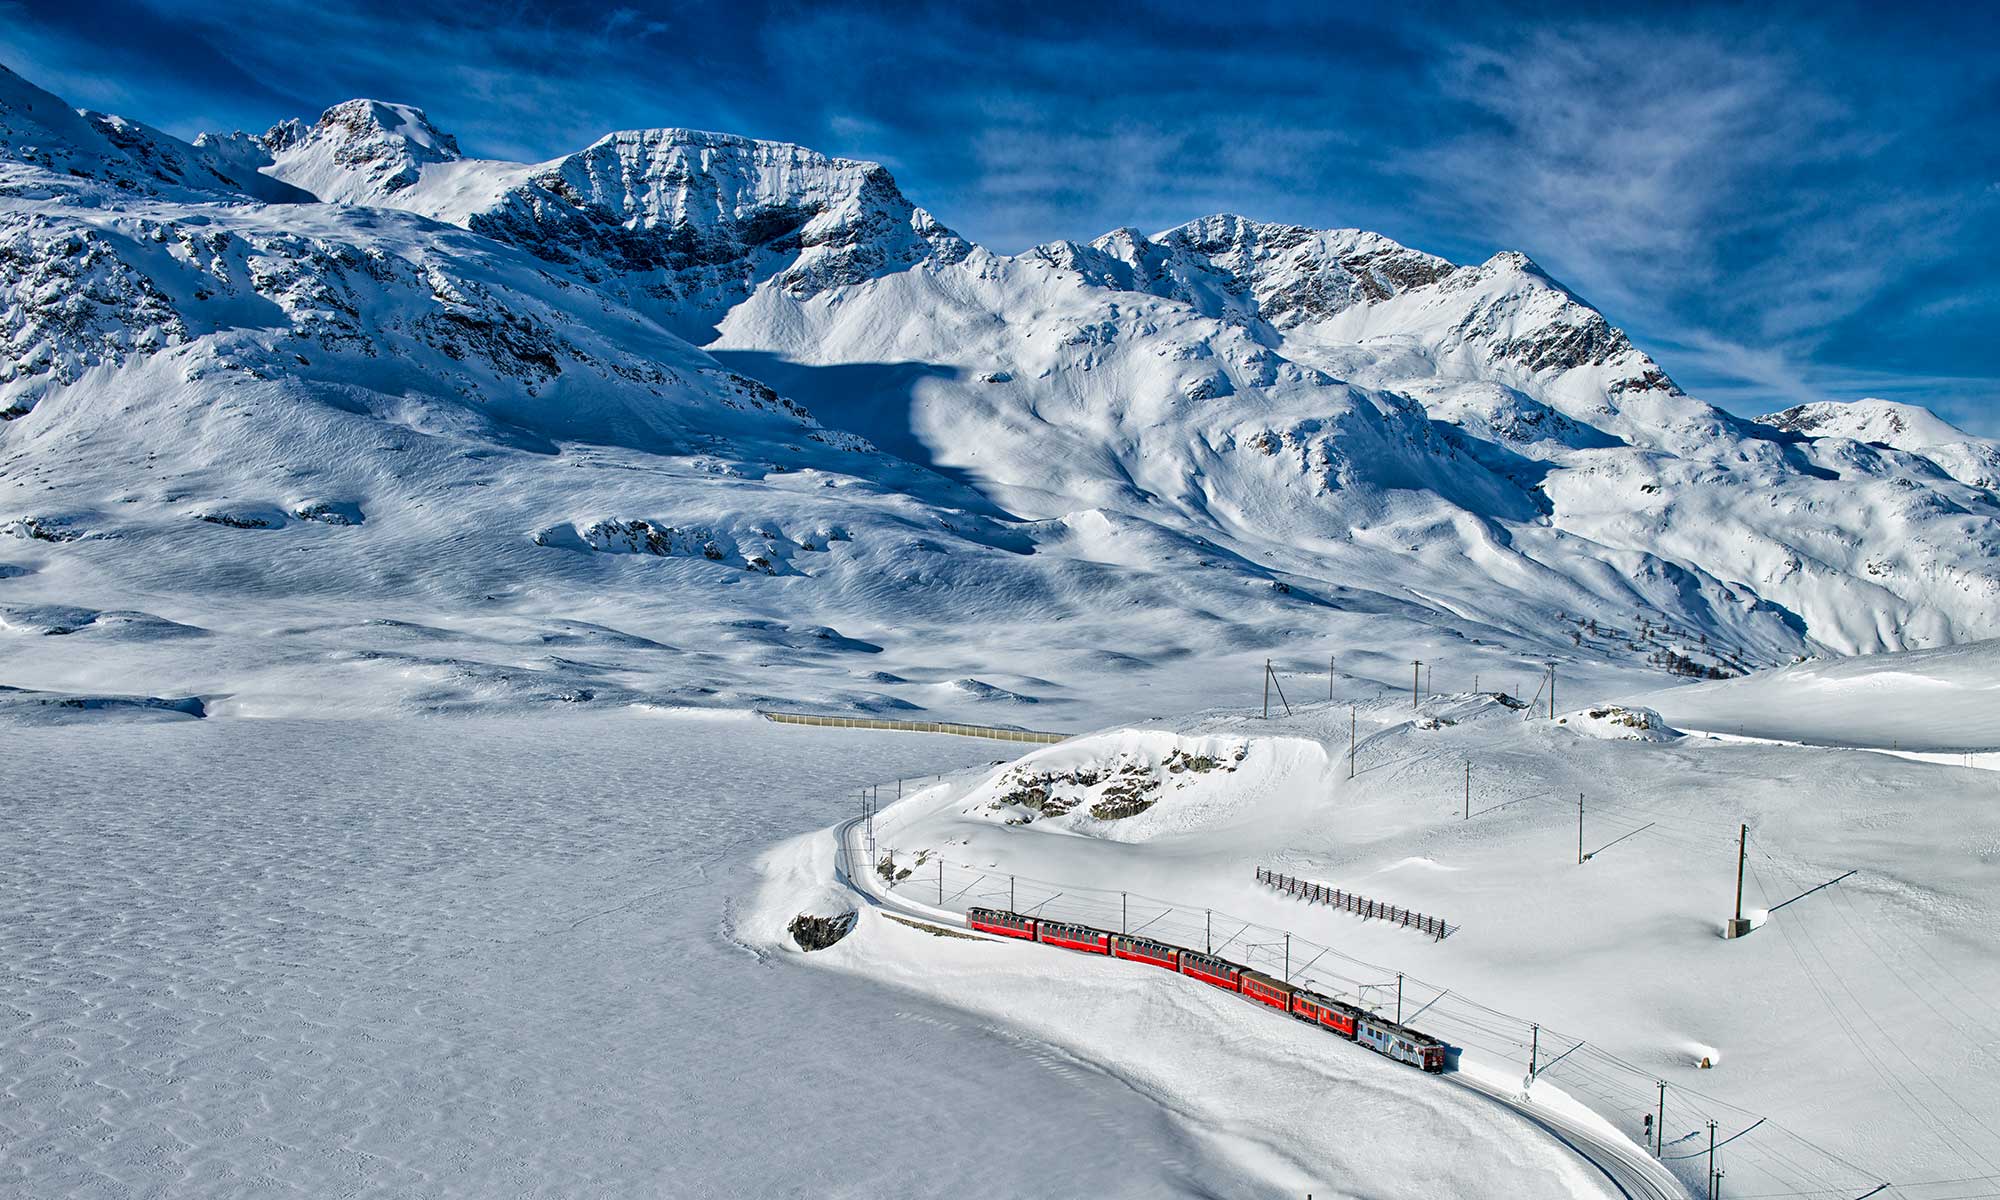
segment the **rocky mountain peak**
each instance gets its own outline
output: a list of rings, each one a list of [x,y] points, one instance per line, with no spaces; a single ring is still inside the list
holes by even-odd
[[[692,324],[713,319],[767,282],[801,298],[924,263],[955,263],[969,255],[972,246],[904,196],[889,172],[878,163],[831,157],[795,145],[678,128],[615,132],[579,152],[542,165],[464,219],[469,228],[521,247]]]
[[[411,106],[357,98],[326,109],[310,127],[294,119],[274,125],[256,140],[271,157],[268,174],[300,187],[329,202],[384,204],[417,185],[425,165],[455,161],[462,157],[456,138],[433,125],[423,111]]]

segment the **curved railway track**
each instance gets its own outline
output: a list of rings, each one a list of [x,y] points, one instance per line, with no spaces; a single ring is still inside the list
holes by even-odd
[[[1627,1200],[1691,1200],[1688,1191],[1655,1159],[1565,1116],[1525,1103],[1507,1090],[1457,1072],[1437,1078],[1507,1109],[1545,1135],[1554,1139],[1595,1169]],[[853,859],[852,831],[861,818],[851,818],[834,827],[837,844],[835,867],[837,880],[876,907],[910,919],[965,929],[964,915],[910,901],[875,889],[865,871],[858,875],[848,868]]]

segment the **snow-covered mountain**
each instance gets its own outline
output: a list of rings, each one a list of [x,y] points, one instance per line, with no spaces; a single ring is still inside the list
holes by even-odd
[[[1968,433],[1921,407],[1876,399],[1866,399],[1850,403],[1815,403],[1799,405],[1759,419],[1769,426],[1815,438],[1845,438],[1907,452],[1927,459],[1963,483],[1987,490],[2000,489],[2000,442]]]
[[[471,159],[417,108],[357,99],[265,132],[180,140],[123,119],[78,112],[9,73],[0,79],[0,526],[21,539],[0,549],[0,620],[9,628],[137,629],[73,615],[139,612],[234,638],[226,655],[120,645],[124,688],[256,694],[280,658],[328,661],[410,703],[653,697],[719,705],[800,696],[847,708],[963,708],[1038,700],[1082,712],[1205,687],[1216,662],[1303,643],[1456,642],[1470,670],[1562,655],[1584,670],[1643,671],[1668,650],[1729,671],[1817,650],[1865,651],[2000,635],[2000,506],[1975,439],[1892,440],[1777,418],[1743,421],[1688,396],[1602,315],[1515,253],[1462,267],[1359,230],[1316,231],[1218,215],[1148,237],[1129,230],[1004,256],[963,239],[905,197],[884,168],[787,145],[677,129],[625,132],[541,165]],[[15,663],[32,686],[85,687],[111,660],[24,646]],[[646,648],[642,668],[525,649],[630,636]]]

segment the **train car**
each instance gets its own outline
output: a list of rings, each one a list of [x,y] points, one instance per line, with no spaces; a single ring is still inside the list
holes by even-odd
[[[1036,939],[1047,944],[1089,953],[1110,954],[1111,933],[1086,926],[1046,920],[1039,920]]]
[[[1281,1012],[1290,1011],[1296,989],[1284,982],[1258,971],[1246,969],[1240,973],[1240,992],[1247,998],[1272,1007]]]
[[[973,907],[967,910],[967,926],[973,930],[1028,940],[1035,940],[1038,922],[1033,918],[1007,911]]]
[[[1429,1073],[1442,1074],[1445,1068],[1446,1049],[1443,1042],[1417,1031],[1371,1015],[1364,1015],[1357,1022],[1357,1041],[1388,1057],[1417,1067]]]
[[[1126,935],[1118,935],[1111,939],[1111,954],[1116,957],[1149,964],[1177,971],[1181,949],[1162,942]]]
[[[1295,989],[1293,996],[1291,1013],[1298,1018],[1321,1026],[1350,1040],[1356,1039],[1358,1019],[1364,1015],[1362,1010],[1345,1003],[1305,989]]]
[[[1182,949],[1179,954],[1179,972],[1230,991],[1240,991],[1243,968],[1239,965],[1212,955]]]

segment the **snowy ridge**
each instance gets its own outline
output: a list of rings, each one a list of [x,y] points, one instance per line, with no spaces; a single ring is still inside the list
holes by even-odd
[[[1927,460],[1962,483],[1990,491],[2000,487],[2000,441],[1969,434],[1923,408],[1884,400],[1868,399],[1845,404],[1819,403],[1801,405],[1759,418],[1767,425],[1813,438],[1845,438],[1900,450]]]

